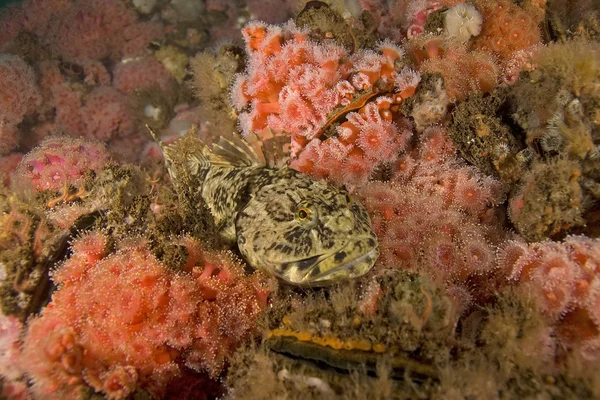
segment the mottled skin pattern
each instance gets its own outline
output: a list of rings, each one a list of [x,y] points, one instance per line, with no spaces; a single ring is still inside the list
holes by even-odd
[[[240,251],[250,265],[268,272],[292,284],[304,286],[317,286],[363,275],[373,266],[379,254],[377,239],[371,228],[370,220],[364,208],[352,200],[346,192],[285,167],[281,168],[268,168],[258,160],[250,160],[247,150],[226,140],[227,154],[220,154],[216,146],[212,153],[205,146],[201,153],[185,156],[190,174],[199,185],[200,194],[208,206],[223,238],[231,244],[237,243]],[[246,162],[237,163],[232,155],[238,150]],[[177,157],[167,157],[172,163]]]

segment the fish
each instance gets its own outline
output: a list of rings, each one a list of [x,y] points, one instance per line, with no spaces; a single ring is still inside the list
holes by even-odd
[[[329,285],[342,280],[357,278],[367,273],[374,265],[379,255],[378,241],[365,208],[345,190],[288,168],[282,144],[275,141],[261,141],[256,137],[252,140],[235,135],[230,139],[222,137],[210,149],[192,131],[167,147],[160,143],[171,179],[175,185],[198,194],[208,207],[222,240],[232,246],[236,245],[241,255],[251,267],[268,273],[291,285],[308,287]]]

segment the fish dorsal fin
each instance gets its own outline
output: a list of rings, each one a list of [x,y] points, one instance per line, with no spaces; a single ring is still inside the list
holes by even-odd
[[[253,146],[253,138],[249,136],[249,140],[245,140],[235,134],[231,139],[221,137],[217,143],[213,145],[212,153],[210,156],[210,162],[213,166],[222,167],[239,167],[266,166],[265,159],[260,147]]]
[[[160,148],[163,154],[168,171],[173,181],[179,180],[186,175],[198,175],[201,171],[210,168],[210,151],[206,145],[196,136],[197,132],[197,126],[193,126],[186,134],[186,135],[170,144],[166,146],[159,138],[155,131],[150,126],[146,125]]]
[[[252,132],[243,139],[238,136],[234,136],[233,140],[221,138],[218,144],[213,147],[213,152],[216,158],[211,160],[212,165],[221,165],[226,162],[226,166],[260,166],[272,168],[282,168],[288,164],[290,158],[291,138],[286,132],[276,133],[269,128],[260,132],[260,136]]]
[[[284,132],[281,134],[274,134],[272,130],[269,128],[270,137],[264,138],[262,141],[262,152],[268,166],[274,168],[282,168],[288,165],[290,159],[291,137]]]

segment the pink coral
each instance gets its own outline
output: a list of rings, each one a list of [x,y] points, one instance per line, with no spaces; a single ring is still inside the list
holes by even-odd
[[[338,105],[346,105],[355,92],[371,89],[376,80],[390,83],[395,78],[394,61],[401,56],[401,50],[384,41],[378,52],[371,50],[361,50],[349,57],[347,50],[333,43],[319,44],[309,39],[307,33],[289,23],[281,27],[252,22],[243,29],[249,60],[247,73],[237,77],[232,92],[232,103],[240,109],[249,104],[250,110],[242,113],[241,126],[244,133],[258,132],[268,127],[279,131],[284,130],[291,134],[293,141],[303,137],[310,140],[321,135],[329,113]]]
[[[550,241],[528,244],[516,241],[510,241],[503,245],[499,253],[499,265],[510,279],[528,285],[539,301],[541,309],[550,322],[554,324],[564,344],[581,348],[587,356],[597,359],[600,340],[600,261],[600,240],[579,236],[569,236],[562,242],[554,242]]]
[[[93,89],[89,94],[80,88],[73,87],[67,83],[62,83],[51,86],[52,99],[56,113],[54,131],[62,132],[74,137],[83,136],[101,141],[108,142],[114,139],[126,137],[136,133],[138,127],[138,123],[130,103],[125,95],[112,87],[106,86],[99,86]],[[102,70],[93,69],[102,75]],[[100,81],[104,80],[101,75],[97,77]]]
[[[41,101],[39,90],[37,87],[35,74],[33,70],[27,63],[17,56],[3,53],[0,57],[0,108],[1,112],[0,116],[1,120],[16,124],[20,123],[25,115],[32,113]]]
[[[445,130],[440,127],[431,127],[424,132],[417,147],[397,160],[389,182],[372,182],[359,189],[358,194],[363,201],[372,218],[373,228],[379,239],[381,250],[380,264],[419,271],[440,281],[463,284],[475,275],[491,275],[494,270],[494,244],[504,235],[496,228],[498,221],[494,215],[489,215],[490,207],[501,202],[503,195],[499,182],[483,177],[475,170],[460,163],[455,157],[455,151]]]
[[[7,41],[14,40],[19,31],[31,32],[55,54],[68,61],[83,62],[108,58],[115,60],[125,57],[141,56],[147,52],[146,47],[150,41],[161,38],[165,35],[161,22],[140,22],[135,11],[127,6],[126,2],[122,0],[78,0],[74,1],[56,0],[26,0],[19,6],[13,6],[7,15],[11,17]]]
[[[146,89],[152,87],[157,87],[166,92],[171,92],[174,81],[173,77],[167,69],[158,61],[152,57],[147,57],[142,59],[119,64],[114,68],[113,75],[113,86],[125,94],[131,94],[138,90]]]
[[[81,135],[83,131],[83,124],[81,118],[80,111],[83,100],[83,92],[72,87],[66,83],[51,86],[52,101],[55,107],[55,121],[57,126],[65,133],[71,136],[77,137]]]
[[[11,4],[4,7],[0,12],[0,24],[3,28],[3,33],[0,37],[0,52],[2,52],[17,36],[22,29],[25,17],[25,15],[21,7],[15,4]]]
[[[509,60],[514,52],[527,49],[541,42],[541,32],[539,26],[544,17],[544,12],[531,3],[527,3],[522,7],[508,0],[491,1],[487,0],[476,0],[475,4],[480,12],[484,21],[480,35],[475,40],[475,48],[492,52],[496,54],[503,60]]]
[[[23,157],[23,153],[12,153],[5,156],[0,156],[0,183],[6,186],[9,186],[12,179],[12,176]]]
[[[425,26],[429,15],[442,7],[442,6],[439,2],[431,1],[412,1],[408,10],[409,25],[406,36],[410,39],[421,34],[425,31]]]
[[[0,397],[10,400],[24,400],[28,398],[28,390],[26,382],[24,378],[24,371],[21,367],[19,360],[21,352],[19,340],[22,328],[22,323],[13,317],[7,316],[0,314],[0,379],[2,379],[2,387],[0,390]]]
[[[11,151],[17,147],[21,137],[21,132],[17,126],[0,120],[0,155],[7,154]]]
[[[146,22],[140,22],[130,25],[124,29],[123,34],[125,42],[121,48],[122,58],[129,58],[141,56],[148,54],[149,52],[147,47],[150,42],[161,39],[164,35],[164,27],[161,22],[153,21]]]
[[[3,142],[0,145],[0,154],[6,154],[17,146],[19,138],[17,125],[22,122],[23,118],[28,114],[33,113],[42,100],[39,90],[36,84],[36,78],[33,69],[19,57],[7,54],[0,54],[0,138]]]
[[[500,73],[495,57],[491,54],[483,51],[471,51],[467,52],[465,48],[450,41],[446,42],[440,40],[436,37],[424,36],[409,42],[410,51],[418,66],[421,74],[429,73],[430,74],[439,73],[443,76],[446,92],[452,101],[465,99],[470,93],[477,92],[489,93],[497,86]]]
[[[124,241],[116,252],[108,253],[106,235],[93,231],[73,243],[74,253],[52,277],[59,287],[42,315],[32,320],[23,347],[24,365],[34,382],[34,391],[40,396],[71,396],[85,384],[113,399],[124,399],[137,388],[143,388],[158,396],[162,395],[168,382],[181,372],[183,365],[199,370],[206,370],[215,378],[223,368],[227,355],[254,332],[257,314],[266,306],[267,289],[264,280],[257,275],[245,276],[240,265],[227,253],[208,253],[192,238],[183,238],[180,243],[188,248],[188,259],[178,272],[168,269],[151,254],[144,240],[132,239]]]
[[[337,127],[338,136],[328,138],[324,140],[314,139],[299,153],[298,158],[291,162],[291,166],[299,171],[312,174],[316,176],[330,178],[334,181],[354,186],[365,183],[377,167],[384,162],[394,161],[399,153],[405,149],[412,134],[410,123],[404,118],[397,116],[395,121],[391,120],[392,114],[389,110],[392,100],[381,95],[375,102],[369,103],[357,112],[347,113],[346,122]],[[312,158],[311,163],[306,162],[307,158]]]
[[[405,149],[412,134],[412,125],[398,111],[398,104],[412,95],[420,78],[409,70],[399,75],[394,64],[403,54],[402,48],[389,41],[378,42],[375,49],[362,49],[350,55],[345,48],[333,43],[316,43],[292,23],[281,26],[269,26],[259,22],[251,22],[243,30],[249,61],[247,71],[236,78],[231,94],[233,104],[240,110],[239,123],[244,134],[254,132],[264,136],[265,132],[291,135],[292,167],[302,172],[354,186],[365,183],[382,163],[393,161]]]
[[[82,63],[82,66],[84,70],[84,81],[88,86],[98,85],[109,86],[111,82],[111,76],[106,67],[106,66],[99,61],[93,60],[89,60]]]
[[[57,138],[48,138],[24,157],[19,167],[20,176],[29,180],[37,191],[48,190],[60,191],[65,189],[68,185],[79,187],[88,171],[97,171],[105,165],[109,157],[105,148],[101,143],[80,139],[61,137]]]
[[[84,136],[106,142],[115,137],[123,137],[128,136],[135,132],[137,127],[137,123],[132,109],[128,102],[126,97],[115,89],[110,87],[98,87],[89,94],[85,106],[81,109],[80,113],[84,129]]]

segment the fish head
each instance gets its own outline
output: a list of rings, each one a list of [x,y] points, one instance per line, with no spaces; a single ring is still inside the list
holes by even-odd
[[[242,254],[252,267],[264,270],[291,284],[301,286],[323,286],[342,280],[362,276],[372,268],[379,254],[377,237],[371,228],[370,219],[364,207],[343,190],[338,189],[322,181],[317,181],[300,174],[293,179],[282,180],[260,188],[239,213],[236,222],[237,244]]]

